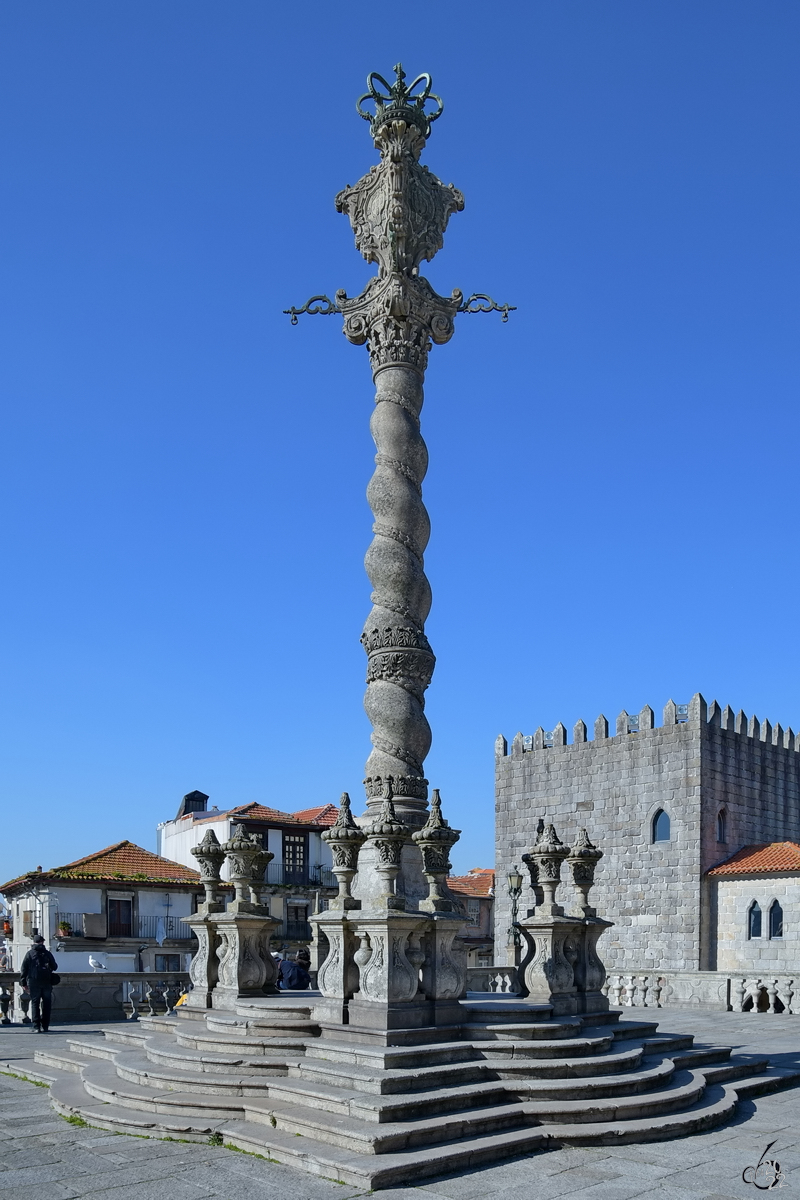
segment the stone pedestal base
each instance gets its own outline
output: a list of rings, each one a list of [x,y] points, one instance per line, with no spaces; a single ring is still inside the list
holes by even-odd
[[[190,963],[190,976],[192,988],[185,1006],[194,1009],[207,1009],[212,1007],[212,995],[218,981],[218,961],[216,953],[218,941],[211,914],[202,911],[190,917],[181,919],[191,927],[198,941],[198,950]]]
[[[575,1015],[578,1011],[578,1000],[573,967],[581,952],[583,921],[554,913],[546,915],[530,917],[520,923],[520,928],[529,948],[523,976],[527,997],[532,1003],[551,1004],[553,1016]]]
[[[227,912],[219,914],[210,914],[206,919],[213,928],[218,939],[216,954],[218,959],[218,982],[212,993],[212,1007],[216,1009],[234,1009],[239,1000],[278,994],[277,979],[277,966],[270,953],[270,938],[280,927],[280,922],[269,917],[268,912],[253,905],[250,912]]]
[[[598,939],[612,923],[595,918],[579,918],[564,916],[556,905],[542,906],[534,914],[518,924],[527,944],[528,951],[521,967],[526,997],[530,1002],[551,1004],[554,1017],[608,1011],[609,1003],[600,990],[605,980],[605,970],[596,950]]]

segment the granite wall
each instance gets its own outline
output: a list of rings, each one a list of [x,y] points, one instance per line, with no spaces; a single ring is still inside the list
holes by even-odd
[[[583,720],[576,723],[571,744],[564,726],[514,738],[510,748],[501,736],[496,743],[496,941],[498,962],[507,943],[510,908],[504,877],[533,843],[539,817],[554,824],[561,840],[571,842],[581,826],[606,855],[598,866],[592,900],[600,914],[616,924],[599,944],[608,968],[693,970],[714,968],[715,960],[715,917],[712,892],[702,873],[746,844],[800,838],[800,741],[792,732],[706,701],[697,693],[688,705],[666,704],[663,724],[656,728],[652,709],[646,707],[638,714],[620,713],[612,737],[604,716],[597,719],[591,741]],[[670,818],[670,841],[653,842],[653,819],[661,808]],[[527,886],[519,905],[523,916],[534,900]],[[719,811],[724,811],[724,841],[717,841]],[[570,912],[571,888],[565,884],[561,897]]]

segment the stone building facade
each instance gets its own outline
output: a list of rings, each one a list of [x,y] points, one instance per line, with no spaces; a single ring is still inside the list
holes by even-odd
[[[709,898],[716,930],[716,969],[720,971],[756,973],[760,976],[788,973],[792,975],[800,969],[800,845],[794,842],[783,842],[762,846],[748,846],[708,872]]]
[[[659,728],[649,705],[634,715],[622,711],[612,733],[604,716],[598,717],[590,740],[583,720],[575,724],[571,743],[562,723],[549,733],[540,727],[533,735],[517,734],[510,747],[502,736],[496,740],[496,860],[495,945],[507,946],[511,903],[503,880],[534,842],[538,820],[553,823],[562,840],[571,844],[582,826],[605,855],[597,869],[593,903],[615,925],[603,942],[605,960],[610,969],[712,970],[716,966],[716,918],[712,908],[709,869],[746,845],[800,838],[800,734],[705,700],[697,693],[687,705],[666,704]],[[518,906],[522,917],[533,904],[533,893],[526,887]]]

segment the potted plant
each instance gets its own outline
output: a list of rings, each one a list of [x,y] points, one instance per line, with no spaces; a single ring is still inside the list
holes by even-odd
[[[62,937],[67,937],[72,935],[73,931],[71,924],[65,920],[60,920],[58,924],[58,935]]]

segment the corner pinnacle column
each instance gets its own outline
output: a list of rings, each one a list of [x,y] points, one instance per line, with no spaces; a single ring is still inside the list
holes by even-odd
[[[430,345],[448,342],[463,295],[457,289],[449,299],[439,296],[418,272],[420,264],[440,250],[450,214],[463,208],[463,196],[451,185],[447,187],[418,162],[434,120],[442,113],[442,101],[431,93],[431,77],[422,74],[408,88],[400,65],[392,86],[374,72],[368,78],[369,91],[357,102],[360,115],[371,122],[371,132],[382,159],[355,186],[345,188],[336,199],[337,209],[350,217],[358,250],[380,270],[357,299],[337,292],[336,305],[345,317],[344,333],[353,344],[368,344],[377,396],[370,427],[376,447],[376,468],[366,493],[375,519],[365,565],[373,588],[371,609],[361,639],[368,657],[366,710],[373,727],[371,753],[367,761],[365,785],[369,808],[378,808],[385,796],[392,796],[400,819],[422,825],[427,812],[427,783],[423,769],[432,738],[424,710],[424,696],[436,662],[424,630],[431,603],[431,589],[424,572],[424,553],[431,529],[421,490],[429,458],[420,430],[424,377]],[[375,116],[363,111],[363,102],[374,101]],[[436,104],[433,112],[424,111],[428,100]]]

